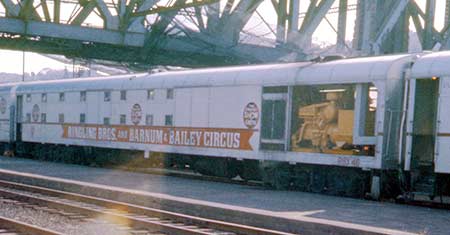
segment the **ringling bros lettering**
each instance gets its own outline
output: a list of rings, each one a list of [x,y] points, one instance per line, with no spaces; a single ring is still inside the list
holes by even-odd
[[[81,139],[97,141],[103,141],[124,142],[148,144],[168,145],[179,146],[188,146],[208,148],[236,149],[243,150],[253,150],[249,142],[255,130],[249,129],[217,128],[202,128],[170,127],[149,127],[127,126],[113,126],[91,125],[63,124],[63,138],[70,139]]]

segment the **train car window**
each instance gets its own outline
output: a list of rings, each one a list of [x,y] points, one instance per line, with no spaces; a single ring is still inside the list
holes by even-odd
[[[287,93],[288,91],[288,87],[284,86],[279,86],[275,87],[264,87],[263,89],[263,93]]]
[[[122,114],[120,116],[120,124],[122,124],[122,125],[126,124],[126,115]]]
[[[174,97],[174,89],[167,89],[167,91],[166,98],[169,99],[173,99]]]
[[[264,150],[281,151],[286,151],[286,112],[288,92],[288,87],[284,86],[282,87],[264,87],[263,90],[262,102],[261,133],[261,143],[260,148]]]
[[[359,146],[353,144],[353,133],[354,125],[356,85],[319,85],[317,86],[297,86],[293,88],[292,100],[291,145],[291,151],[300,152],[312,152],[332,154],[353,155],[374,155],[374,146]]]
[[[32,98],[31,100],[31,94],[26,94],[26,100],[27,102],[31,102]]]
[[[150,100],[154,100],[155,96],[155,90],[153,89],[149,89],[151,90],[147,90],[147,99]]]
[[[81,91],[80,94],[80,102],[85,102],[86,101],[87,93],[86,91]]]
[[[85,113],[81,113],[80,116],[80,123],[84,124],[86,121],[86,117]]]
[[[261,134],[263,139],[278,140],[284,140],[284,133],[286,102],[285,100],[263,100],[262,109],[263,107],[262,120],[262,124],[263,128]]]
[[[60,123],[64,123],[64,114],[60,113],[58,116],[58,122]]]
[[[378,90],[374,84],[370,83],[356,85],[355,104],[355,116],[354,121],[356,125],[354,129],[353,138],[353,143],[356,145],[375,145],[377,141],[376,138],[375,128],[376,124],[376,117],[378,94]]]
[[[153,125],[153,115],[146,115],[146,125],[151,126]]]
[[[168,126],[172,126],[173,124],[173,116],[171,115],[165,115],[165,125]]]
[[[375,136],[375,121],[377,106],[377,102],[378,92],[377,88],[373,85],[369,85],[371,86],[367,86],[367,94],[368,94],[365,101],[366,102],[365,113],[366,111],[364,126],[364,135],[367,136]]]
[[[27,123],[31,122],[31,113],[27,113],[26,116],[26,122],[29,122]]]
[[[103,124],[106,125],[110,125],[110,118],[109,117],[105,117],[103,120]]]
[[[126,98],[127,92],[125,90],[121,90],[123,91],[120,91],[120,100],[126,100]]]
[[[59,101],[61,102],[65,101],[65,93],[61,92],[63,93],[59,93]]]
[[[47,94],[46,93],[42,93],[41,98],[41,102],[43,102],[43,103],[47,102]]]
[[[107,102],[111,101],[111,92],[109,91],[105,91],[104,94],[104,101]]]
[[[41,113],[41,121],[42,123],[46,123],[46,113]]]

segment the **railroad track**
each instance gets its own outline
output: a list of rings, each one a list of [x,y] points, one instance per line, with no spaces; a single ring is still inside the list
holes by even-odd
[[[288,233],[221,221],[213,220],[157,209],[146,207],[105,199],[34,186],[4,181],[0,181],[0,201],[34,208],[38,210],[61,215],[66,216],[71,219],[86,221],[95,221],[97,217],[110,223],[119,226],[128,234],[153,234],[188,235],[279,235],[290,235]]]
[[[60,235],[62,234],[47,229],[38,227],[33,225],[31,225],[12,219],[0,216],[0,234],[11,235],[28,235],[26,234],[34,235]]]

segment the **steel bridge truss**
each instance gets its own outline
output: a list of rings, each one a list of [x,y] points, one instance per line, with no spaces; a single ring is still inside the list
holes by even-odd
[[[446,49],[450,47],[449,11],[450,7],[450,0],[445,0],[445,15],[445,24],[442,30],[437,30],[435,26],[436,0],[268,0],[276,13],[276,25],[272,27],[264,12],[258,11],[264,0],[74,0],[0,0],[0,48],[18,50],[23,50],[64,55],[69,57],[115,61],[131,64],[158,65],[173,65],[190,67],[300,60],[307,58],[311,51],[312,37],[321,23],[327,22],[336,36],[335,43],[335,52],[353,55],[371,55],[404,52],[408,49],[411,22],[414,27],[423,49]],[[257,16],[272,32],[273,40],[267,39],[269,43],[257,44],[246,42],[242,39],[246,25]],[[354,28],[351,42],[346,42],[348,25]],[[356,22],[349,22],[348,15],[353,10],[356,15]],[[335,23],[326,16],[337,13],[337,19]],[[299,9],[308,9],[301,13]],[[426,7],[420,6],[425,1]]]

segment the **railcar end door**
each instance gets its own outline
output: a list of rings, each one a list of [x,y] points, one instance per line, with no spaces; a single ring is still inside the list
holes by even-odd
[[[432,166],[433,164],[435,152],[435,144],[436,124],[438,100],[439,80],[437,79],[417,79],[411,80],[410,87],[410,91],[408,115],[406,147],[406,152],[407,156],[405,162],[405,170],[414,170],[421,166]]]
[[[22,130],[23,112],[23,97],[22,95],[18,95],[17,98],[17,102],[16,107],[17,111],[16,112],[16,116],[15,120],[17,124],[16,125],[16,140],[20,142],[22,139]],[[12,118],[11,121],[13,120]]]
[[[426,78],[422,79],[416,79],[411,81],[407,131],[407,140],[406,144],[407,156],[405,162],[405,170],[409,171],[409,175],[410,191],[422,194],[434,195],[435,191],[434,182],[435,182],[434,169],[434,161],[436,153],[436,124],[438,107],[439,87],[439,79],[435,78]]]

